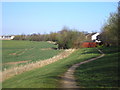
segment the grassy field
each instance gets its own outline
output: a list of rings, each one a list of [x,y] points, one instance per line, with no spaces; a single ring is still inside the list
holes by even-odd
[[[43,42],[27,41],[21,41],[9,40],[11,41],[7,40],[3,40],[5,41],[2,41],[2,61],[3,65],[2,69],[7,68],[13,67],[16,65],[14,64],[7,64],[11,62],[25,61],[32,62],[46,59],[50,58],[56,55],[62,51],[58,50],[55,50],[50,48],[57,48],[57,45],[54,45],[47,42]],[[24,64],[26,63],[21,63]],[[19,65],[21,64],[16,64]]]
[[[118,87],[118,83],[119,85],[118,81],[119,77],[118,79],[118,55],[120,55],[120,51],[118,51],[118,48],[114,47],[108,47],[104,48],[100,48],[106,55],[103,57],[94,61],[81,65],[79,68],[78,67],[75,73],[75,75],[77,79],[78,85],[82,87],[93,88],[99,88],[110,87],[108,88],[113,87]]]
[[[69,57],[65,58],[53,63],[43,67],[29,71],[19,74],[8,79],[4,81],[3,82],[3,88],[57,88],[61,87],[61,82],[60,84],[61,78],[61,76],[66,72],[68,68],[72,66],[73,64],[81,62],[89,59],[100,55],[100,53],[94,48],[84,48],[80,49],[71,54]],[[82,65],[76,70],[75,75],[78,86],[82,87],[91,88],[95,88],[114,87],[118,87],[118,55],[120,55],[120,51],[115,47],[102,47],[98,49],[100,49],[106,54],[103,58],[87,63]],[[49,43],[45,42],[28,42],[26,43],[31,43],[32,46],[38,48],[32,51],[32,52],[36,53],[38,49],[44,48],[57,47],[51,44],[49,45],[47,45]],[[23,46],[20,48],[26,49],[26,47],[28,45],[27,49],[32,48],[30,45],[30,44],[26,44],[26,46],[25,47],[22,43]],[[6,49],[10,50],[12,48],[13,51],[14,46],[13,48],[11,44],[11,48],[8,46],[8,49],[6,44],[5,43],[9,43],[5,41],[4,42]],[[11,51],[8,52],[10,53],[15,53]],[[27,41],[20,41],[25,43]],[[58,54],[59,52],[61,52],[56,50]],[[33,61],[36,60],[38,59],[33,59]],[[7,61],[3,61],[6,63]],[[40,55],[38,54],[37,54],[38,56]],[[11,40],[10,42],[12,42]],[[25,52],[27,52],[26,50]],[[46,47],[45,45],[46,44]],[[6,52],[7,54],[7,51]],[[9,62],[9,59],[8,61]]]
[[[61,87],[60,84],[61,86],[60,80],[61,82],[61,77],[67,70],[70,66],[76,63],[81,62],[90,58],[96,57],[96,56],[100,55],[98,51],[94,48],[82,48],[84,49],[80,49],[71,54],[69,57],[63,59],[56,62],[40,68],[26,72],[23,73],[15,76],[4,81],[3,84],[3,88],[56,88]]]

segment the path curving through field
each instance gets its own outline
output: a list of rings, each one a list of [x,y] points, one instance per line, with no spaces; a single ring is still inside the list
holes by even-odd
[[[80,66],[82,64],[90,62],[97,59],[101,58],[105,55],[101,50],[97,49],[101,54],[100,56],[90,59],[87,60],[79,63],[75,64],[68,69],[66,73],[62,76],[62,78],[61,85],[62,83],[61,87],[64,88],[80,88],[80,86],[77,86],[77,84],[75,80],[74,73],[76,68]]]

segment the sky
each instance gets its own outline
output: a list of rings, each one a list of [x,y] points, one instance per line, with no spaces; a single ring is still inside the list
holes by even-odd
[[[110,13],[117,12],[117,2],[2,2],[2,35],[12,35],[29,34],[36,33],[47,34],[51,32],[57,32],[61,30],[65,26],[71,29],[77,29],[78,31],[95,32],[100,32],[101,28],[107,20],[110,14]]]

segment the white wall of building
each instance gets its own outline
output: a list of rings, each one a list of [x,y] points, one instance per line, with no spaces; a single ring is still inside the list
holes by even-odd
[[[14,39],[15,36],[0,36],[0,40],[10,40]]]
[[[99,33],[97,33],[93,35],[92,34],[91,39],[96,42],[102,42],[97,40],[97,36],[101,34]]]

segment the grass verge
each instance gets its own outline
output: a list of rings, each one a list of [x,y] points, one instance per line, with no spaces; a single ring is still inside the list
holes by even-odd
[[[75,73],[75,77],[77,78],[77,82],[79,86],[89,88],[114,88],[118,87],[118,55],[120,55],[120,50],[119,52],[117,47],[101,47],[103,48],[98,48],[101,49],[105,54],[105,56],[101,58],[96,60],[82,65],[78,68],[77,69]]]

